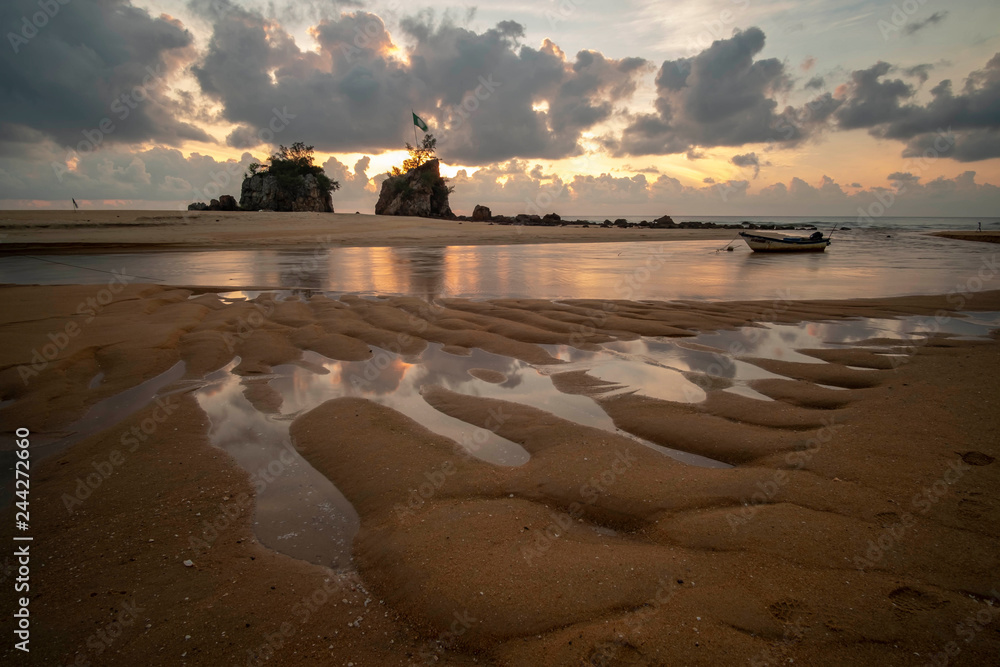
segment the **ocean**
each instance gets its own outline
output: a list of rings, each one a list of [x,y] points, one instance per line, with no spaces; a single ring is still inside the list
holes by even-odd
[[[887,229],[923,231],[938,230],[977,230],[977,224],[981,222],[983,230],[1000,231],[1000,217],[915,217],[893,216],[870,217],[852,216],[700,216],[670,215],[676,223],[699,221],[720,224],[739,224],[743,222],[758,224],[797,225],[812,225],[824,231],[832,227],[849,227],[853,229]],[[614,220],[623,218],[630,223],[638,223],[644,220],[653,221],[664,214],[630,215],[625,216],[584,214],[580,215],[565,214],[562,218],[568,220],[586,220],[598,224],[607,219]]]

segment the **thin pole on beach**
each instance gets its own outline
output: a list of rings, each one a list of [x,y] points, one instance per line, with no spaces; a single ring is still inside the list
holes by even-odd
[[[419,147],[417,140],[416,128],[416,124],[414,122],[413,125],[413,130],[414,134],[415,148]],[[411,123],[413,119],[412,116],[415,116],[415,112],[414,112],[411,107]]]

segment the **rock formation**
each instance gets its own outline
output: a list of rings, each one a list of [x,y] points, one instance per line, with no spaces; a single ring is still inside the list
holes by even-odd
[[[206,205],[202,202],[197,202],[193,203],[188,206],[188,211],[236,211],[238,208],[235,198],[230,195],[222,195],[217,199],[212,199],[210,203]]]
[[[399,176],[391,176],[383,182],[379,198],[375,208],[376,215],[387,215],[450,218],[455,218],[449,204],[449,189],[444,178],[440,176],[440,160],[433,159]]]
[[[241,192],[240,207],[244,210],[263,210],[287,212],[334,212],[331,193],[323,193],[316,176],[311,174],[296,177],[289,183],[280,183],[277,176],[265,172],[252,175],[244,179]]]
[[[471,219],[473,221],[492,221],[492,212],[488,207],[481,205],[475,205]]]

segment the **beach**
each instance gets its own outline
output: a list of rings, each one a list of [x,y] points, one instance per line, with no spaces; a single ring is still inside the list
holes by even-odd
[[[655,276],[660,266],[634,264],[635,289],[616,298],[530,296],[469,298],[445,289],[400,288],[392,294],[331,292],[270,279],[253,284],[155,284],[105,273],[88,284],[8,284],[0,287],[0,420],[4,426],[3,454],[12,461],[24,428],[31,443],[31,650],[36,664],[498,664],[989,664],[1000,650],[1000,449],[997,445],[1000,351],[996,265],[976,255],[941,293],[813,299],[804,285],[781,297],[729,300],[649,297],[640,267]],[[725,244],[733,230],[637,230],[524,227],[350,215],[106,212],[80,215],[3,213],[0,222],[10,254],[135,253],[266,248],[351,247],[417,247],[637,241],[636,248],[704,241]],[[317,475],[303,502],[334,492],[353,523],[265,526],[264,516],[290,517],[303,510],[282,505],[284,478],[306,467]],[[278,444],[258,457],[240,444],[273,437]],[[274,216],[259,231],[248,228],[249,217]],[[3,525],[14,526],[16,507],[8,504]]]
[[[528,244],[675,239],[730,239],[735,233],[731,230],[678,230],[581,228],[579,224],[555,227],[492,224],[487,222],[461,222],[424,218],[345,213],[207,212],[151,211],[89,211],[76,213],[64,211],[0,211],[0,233],[6,234],[0,246],[25,251],[44,249],[51,252],[153,250],[186,249],[238,249],[257,248],[284,249],[307,248],[321,243],[337,246],[406,246]]]

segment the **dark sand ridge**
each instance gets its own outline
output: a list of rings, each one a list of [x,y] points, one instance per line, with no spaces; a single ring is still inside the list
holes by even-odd
[[[188,539],[202,534],[201,521],[252,487],[230,459],[208,445],[206,418],[188,395],[179,396],[177,413],[69,515],[60,498],[120,446],[122,436],[148,409],[32,468],[37,552],[46,556],[32,604],[41,656],[64,661],[129,598],[145,608],[140,621],[99,658],[112,664],[177,663],[184,651],[192,662],[242,661],[288,618],[294,629],[270,664],[423,662],[426,643],[452,628],[457,614],[475,618],[443,662],[496,661],[514,664],[575,664],[605,651],[622,664],[737,662],[776,651],[805,664],[894,662],[929,655],[958,640],[954,624],[984,608],[998,572],[997,404],[999,345],[936,338],[899,369],[859,371],[843,366],[884,366],[884,358],[856,350],[825,365],[782,363],[780,374],[802,380],[768,380],[753,385],[778,399],[772,406],[713,391],[695,407],[635,396],[601,397],[601,386],[578,374],[559,377],[561,390],[593,394],[619,425],[664,444],[742,463],[734,470],[692,469],[618,436],[580,426],[523,405],[430,389],[426,397],[436,408],[521,443],[533,456],[518,469],[499,469],[461,454],[453,444],[389,409],[358,399],[334,400],[297,419],[292,436],[312,464],[336,483],[363,516],[355,551],[363,587],[339,592],[303,622],[294,605],[323,585],[322,569],[269,552],[253,540],[247,510],[207,549],[191,550]],[[186,360],[188,378],[199,378],[239,355],[248,380],[311,349],[336,359],[365,359],[367,344],[416,354],[431,340],[456,350],[478,347],[535,363],[554,363],[539,343],[591,344],[646,333],[735,327],[757,319],[785,321],[932,313],[948,307],[944,296],[852,301],[718,304],[625,302],[447,301],[439,309],[413,299],[277,302],[265,295],[251,303],[226,304],[202,290],[133,285],[88,323],[75,310],[98,286],[4,288],[0,330],[0,398],[18,400],[0,410],[6,429],[56,430],[81,415],[87,406]],[[25,386],[16,370],[70,320],[80,323],[80,333]],[[906,511],[918,518],[864,573],[855,569],[867,546],[900,521]],[[960,647],[969,665],[991,660],[1000,646],[997,621]],[[914,494],[930,487],[964,456],[971,463],[925,514],[913,502]],[[455,470],[430,499],[407,515],[398,511],[425,477],[450,463]],[[1000,311],[1000,292],[977,293],[967,308]],[[560,520],[558,511],[579,517],[554,538],[538,537]],[[610,470],[616,478],[595,495],[583,487]],[[765,505],[744,507],[760,488],[768,491]],[[106,375],[98,388],[87,390],[98,368]],[[838,393],[816,384],[855,387]],[[780,362],[753,361],[774,371]]]

